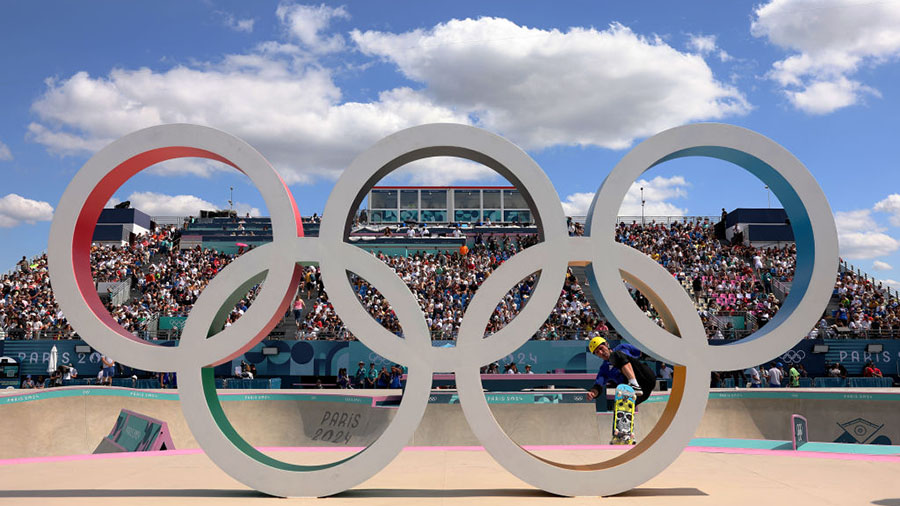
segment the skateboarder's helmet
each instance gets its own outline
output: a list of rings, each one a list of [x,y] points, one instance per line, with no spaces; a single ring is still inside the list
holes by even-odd
[[[597,336],[592,338],[589,342],[588,347],[589,353],[593,354],[597,347],[608,342],[603,337]]]

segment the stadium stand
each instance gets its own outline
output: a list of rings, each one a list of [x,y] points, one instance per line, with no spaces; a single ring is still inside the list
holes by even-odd
[[[156,226],[147,234],[133,235],[128,245],[96,244],[92,249],[92,266],[99,291],[112,315],[124,328],[146,339],[178,338],[178,327],[160,329],[160,318],[183,318],[211,278],[238,255],[272,239],[269,219],[231,216],[186,218],[183,225]],[[721,239],[721,224],[704,219],[619,223],[615,230],[616,240],[646,253],[672,274],[692,297],[711,340],[739,338],[763,326],[774,316],[790,290],[794,268],[795,248],[792,242],[761,247]],[[508,257],[538,241],[535,226],[483,226],[465,227],[373,226],[357,227],[351,237],[395,270],[417,296],[435,340],[454,339],[465,309],[481,282]],[[28,261],[23,257],[14,270],[0,278],[0,330],[8,339],[73,338],[72,331],[55,301],[48,280],[46,255]],[[895,337],[900,334],[900,306],[897,296],[842,263],[829,309],[808,337]],[[585,339],[597,334],[614,335],[588,290],[583,267],[571,267],[557,305],[533,339]],[[273,337],[344,340],[353,338],[337,317],[322,286],[317,267],[306,267],[299,294],[302,307],[295,316],[288,311]],[[486,336],[504,327],[526,304],[536,281],[533,275],[512,288],[499,303],[485,331]],[[372,316],[391,332],[402,334],[402,328],[384,298],[362,278],[350,278],[355,291]],[[405,245],[402,253],[379,251],[368,238],[388,235]],[[225,325],[233,323],[251,304],[259,285],[234,307]],[[429,235],[457,241],[438,247],[414,250]],[[645,297],[632,288],[632,296],[648,317],[660,320]],[[306,235],[318,233],[318,215],[303,222]],[[570,235],[583,235],[583,225],[571,219],[568,224]]]

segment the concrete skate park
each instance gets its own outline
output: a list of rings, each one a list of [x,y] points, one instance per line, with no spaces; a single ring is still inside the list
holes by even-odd
[[[814,497],[822,504],[896,504],[897,493],[890,479],[900,467],[900,428],[900,392],[896,389],[722,389],[713,391],[695,438],[675,464],[642,487],[607,500],[625,503],[740,503],[775,494],[780,498],[807,501]],[[186,424],[175,391],[96,387],[66,387],[40,391],[10,391],[0,399],[5,415],[0,421],[0,431],[29,435],[3,442],[0,456],[3,473],[0,502],[11,504],[46,504],[54,501],[103,503],[126,499],[129,504],[206,500],[218,502],[265,498],[223,474],[203,455]],[[325,391],[320,390],[220,391],[220,402],[236,430],[252,445],[284,461],[309,464],[335,461],[359,451],[376,440],[392,420],[401,397],[397,390]],[[531,488],[492,462],[469,428],[453,390],[433,390],[424,418],[406,448],[391,465],[359,487],[328,500],[341,503],[376,497],[417,504],[437,503],[454,498],[490,496],[493,503],[551,501],[553,496]],[[545,390],[528,392],[486,392],[493,415],[514,441],[538,455],[571,464],[607,460],[623,450],[609,445],[611,414],[586,399],[581,390]],[[157,452],[92,454],[111,429],[122,408],[166,422],[175,448]],[[637,409],[637,434],[640,441],[657,422],[670,395],[659,391]],[[804,415],[809,422],[809,443],[791,451],[791,414]],[[815,489],[825,475],[847,485],[822,495]],[[202,491],[183,474],[204,476]],[[54,475],[51,486],[43,476]]]

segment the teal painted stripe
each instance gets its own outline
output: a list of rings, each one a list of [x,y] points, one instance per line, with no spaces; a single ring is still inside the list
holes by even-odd
[[[773,399],[806,400],[855,400],[878,401],[900,401],[900,393],[868,393],[800,391],[789,390],[781,391],[764,391],[749,389],[748,390],[710,392],[709,399]],[[178,393],[161,392],[115,388],[90,387],[84,388],[75,387],[34,391],[30,393],[5,396],[0,396],[0,405],[10,404],[56,398],[92,396],[119,397],[178,401]],[[230,393],[226,390],[219,390],[220,400],[224,402],[247,401],[298,401],[331,402],[368,405],[372,403],[372,397],[366,396],[333,394],[329,395],[292,393],[276,390],[258,393]],[[517,392],[515,393],[489,393],[485,395],[489,404],[511,404],[562,403],[583,402],[573,400],[570,392],[566,395],[543,392]],[[669,402],[669,393],[652,395],[645,403]]]
[[[121,397],[160,400],[178,400],[178,395],[175,393],[166,393],[135,390],[119,389],[93,388],[72,388],[70,389],[50,389],[27,394],[0,397],[0,405],[11,404],[48,399],[58,398],[92,396],[117,397]]]
[[[808,442],[800,447],[799,451],[807,451],[827,453],[844,453],[870,455],[900,455],[900,446],[894,445],[847,444],[837,443],[813,442]]]
[[[856,400],[879,401],[900,401],[900,393],[887,392],[883,393],[827,392],[784,390],[786,391],[769,391],[746,389],[747,390],[724,391],[710,392],[709,399],[768,399],[811,400]],[[670,394],[660,394],[652,396],[644,402],[649,403],[667,402]]]
[[[894,445],[877,445],[836,443],[810,442],[801,446],[798,451],[822,453],[836,453],[866,455],[900,455],[900,446]],[[694,438],[688,446],[697,447],[733,448],[740,449],[779,450],[791,450],[793,444],[789,441],[721,438]]]
[[[158,392],[124,389],[90,388],[71,388],[67,389],[49,389],[27,394],[0,397],[0,405],[14,404],[24,402],[58,398],[91,396],[132,398],[177,401],[179,398],[177,393]],[[306,394],[275,393],[245,394],[233,394],[220,391],[219,396],[220,400],[225,402],[238,401],[266,401],[270,400],[281,401],[285,400],[302,401],[333,402],[356,404],[372,404],[372,398],[365,396],[353,396]]]
[[[720,438],[694,438],[688,446],[699,447],[732,448],[745,449],[778,450],[791,449],[791,441],[766,440],[744,439]]]

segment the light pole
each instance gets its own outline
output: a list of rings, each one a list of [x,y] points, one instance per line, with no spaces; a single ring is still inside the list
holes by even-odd
[[[766,186],[764,187],[767,192],[767,200],[768,208],[771,208],[771,199],[770,201],[771,194],[770,189],[768,185],[764,185]]]
[[[233,209],[233,186],[230,186],[230,193],[229,206],[229,210],[232,211]]]
[[[643,192],[644,188],[640,186],[641,200],[641,215],[642,227],[646,226],[645,225],[644,212],[645,201],[643,196]]]

